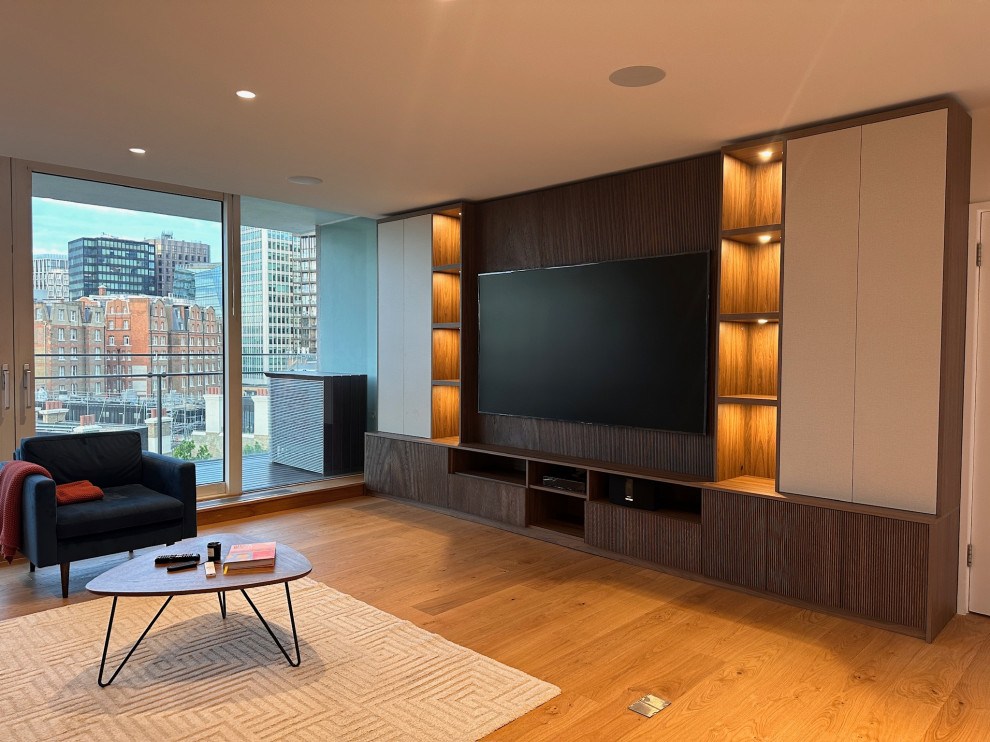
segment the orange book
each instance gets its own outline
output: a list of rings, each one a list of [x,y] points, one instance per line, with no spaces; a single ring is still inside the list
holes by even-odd
[[[262,542],[260,543],[232,545],[223,563],[225,574],[228,570],[245,569],[252,569],[262,567],[274,567],[276,542]]]

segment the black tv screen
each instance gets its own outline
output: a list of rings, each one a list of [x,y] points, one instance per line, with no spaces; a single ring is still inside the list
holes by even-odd
[[[704,434],[707,420],[708,374],[709,253],[699,252],[674,255],[479,275],[479,412],[486,413]]]

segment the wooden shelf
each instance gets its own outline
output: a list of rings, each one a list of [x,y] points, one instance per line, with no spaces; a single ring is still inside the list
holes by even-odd
[[[437,322],[432,324],[432,329],[443,329],[460,330],[461,326],[459,322]]]
[[[759,324],[759,319],[768,320],[763,324],[779,322],[780,316],[779,312],[754,312],[752,313],[724,313],[719,315],[719,322],[726,322],[755,323]]]
[[[783,157],[783,139],[765,139],[763,140],[749,141],[740,146],[732,145],[727,145],[722,149],[723,153],[749,165],[756,165],[781,161]],[[763,156],[763,152],[770,152],[769,157]]]
[[[451,472],[456,476],[463,476],[472,478],[498,482],[504,484],[521,487],[526,487],[524,475],[508,471],[498,470],[466,470]]]
[[[778,400],[776,396],[769,395],[743,394],[718,396],[718,404],[742,404],[755,405],[778,406]]]
[[[779,243],[782,237],[782,226],[779,222],[772,224],[750,226],[733,229],[726,229],[722,231],[722,238],[728,240],[750,245],[757,245]],[[767,241],[761,241],[760,237],[769,234],[772,238]]]
[[[461,263],[452,263],[452,264],[433,266],[433,272],[457,274],[461,272]]]
[[[704,477],[686,473],[666,472],[661,470],[630,465],[617,464],[558,454],[498,445],[470,442],[457,447],[459,452],[488,454],[535,462],[582,468],[594,473],[607,474],[611,473],[673,484],[698,484],[706,481]]]
[[[744,475],[712,483],[712,487],[720,490],[759,495],[770,496],[776,495],[775,480],[772,478]]]
[[[748,321],[719,323],[718,397],[727,397],[757,395],[775,397],[777,394],[778,323],[760,324]]]
[[[457,436],[459,432],[460,390],[459,386],[449,385],[434,385],[432,387],[432,437],[439,438]]]
[[[433,386],[460,386],[460,380],[449,380],[435,379],[431,381]]]
[[[584,538],[584,528],[583,524],[577,524],[561,520],[544,519],[539,522],[531,523],[530,527],[562,534],[583,540]]]
[[[572,491],[560,488],[549,487],[541,485],[529,484],[530,489],[545,492],[553,493],[586,500],[588,496],[587,492],[580,492]]]

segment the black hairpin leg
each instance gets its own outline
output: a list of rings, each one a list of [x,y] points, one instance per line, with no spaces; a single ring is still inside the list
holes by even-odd
[[[226,592],[224,591],[217,592],[222,618],[226,618],[227,611],[226,608]]]
[[[117,668],[106,682],[103,681],[103,675],[112,628],[116,605],[119,596],[114,596],[108,626],[98,678],[98,683],[101,688],[109,686],[126,663],[153,626],[173,597],[171,596],[167,599],[158,612],[135,643]]]
[[[257,608],[244,589],[240,589],[242,593],[288,662],[291,667],[299,667],[301,660],[298,638],[294,618],[288,582],[285,582],[285,588],[286,596],[295,647],[296,659],[294,663]]]

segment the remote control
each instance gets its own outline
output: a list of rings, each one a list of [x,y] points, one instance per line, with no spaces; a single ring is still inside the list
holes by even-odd
[[[191,561],[186,561],[170,564],[166,567],[168,572],[175,572],[189,569],[193,569],[198,566],[198,562],[190,560]]]
[[[198,562],[200,557],[199,554],[188,553],[186,554],[168,554],[160,555],[155,558],[155,564],[158,566],[194,560]]]
[[[204,565],[206,577],[216,577],[216,568],[214,562],[208,560]]]

